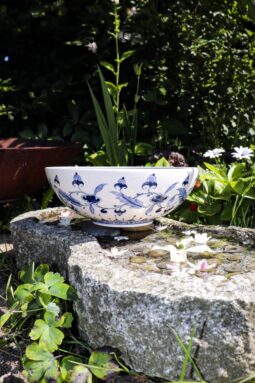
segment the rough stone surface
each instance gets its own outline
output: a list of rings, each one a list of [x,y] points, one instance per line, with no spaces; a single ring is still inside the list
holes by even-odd
[[[188,343],[192,330],[196,324],[196,333],[193,343],[192,353],[206,381],[213,383],[229,382],[233,379],[249,374],[255,367],[255,264],[250,262],[249,270],[242,271],[242,266],[235,268],[240,262],[232,243],[224,263],[233,267],[222,275],[213,272],[193,275],[188,274],[182,268],[168,274],[162,272],[167,261],[160,259],[159,263],[150,259],[145,265],[154,265],[149,268],[141,268],[143,259],[148,257],[144,249],[153,243],[159,245],[166,241],[170,243],[172,239],[161,233],[147,232],[147,236],[136,233],[135,237],[130,233],[120,234],[129,236],[129,240],[118,243],[117,247],[128,250],[123,256],[109,256],[104,249],[117,245],[113,238],[100,242],[84,230],[74,230],[58,226],[56,217],[63,209],[58,208],[27,213],[18,217],[12,221],[11,228],[16,259],[20,267],[28,262],[47,262],[57,267],[77,290],[79,298],[75,305],[79,323],[80,334],[94,348],[106,345],[119,349],[124,360],[130,367],[139,372],[172,380],[178,380],[184,356],[174,334],[173,330],[177,332],[184,343]],[[254,246],[255,242],[255,231],[235,228],[205,227],[195,227],[199,232],[208,231],[216,237],[235,238]],[[174,221],[163,219],[162,222],[177,232],[190,229],[189,225],[180,224]],[[126,259],[138,255],[138,262],[132,262],[127,266]],[[238,254],[245,258],[249,252]],[[53,218],[50,224],[47,220],[51,215]],[[39,222],[46,217],[45,223]],[[240,246],[238,252],[244,251]]]

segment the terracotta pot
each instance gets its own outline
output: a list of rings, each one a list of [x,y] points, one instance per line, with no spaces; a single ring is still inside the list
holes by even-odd
[[[12,200],[37,191],[48,185],[44,168],[48,166],[58,166],[73,165],[75,160],[82,154],[82,145],[63,141],[28,140],[24,140],[15,138],[9,138],[0,140],[0,201]]]

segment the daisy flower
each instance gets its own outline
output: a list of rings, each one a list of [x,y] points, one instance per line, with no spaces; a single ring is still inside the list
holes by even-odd
[[[220,148],[214,148],[216,149],[209,150],[205,152],[203,156],[206,157],[208,157],[212,159],[217,158],[222,156],[222,153],[226,152],[225,151],[224,149]]]
[[[235,146],[234,151],[231,156],[238,160],[250,160],[253,155],[253,151],[250,148],[241,146],[240,147],[236,147]]]

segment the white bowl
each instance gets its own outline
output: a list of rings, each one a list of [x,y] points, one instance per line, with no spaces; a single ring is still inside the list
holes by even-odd
[[[152,223],[153,219],[160,217],[169,213],[181,204],[192,190],[196,181],[198,174],[198,168],[182,167],[161,167],[84,167],[74,166],[72,167],[46,167],[46,174],[49,182],[61,201],[67,206],[83,216],[87,216],[91,218],[95,224],[112,227],[135,227],[147,225]]]

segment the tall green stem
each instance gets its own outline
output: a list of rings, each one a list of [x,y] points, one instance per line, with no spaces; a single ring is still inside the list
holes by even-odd
[[[114,32],[115,36],[116,59],[116,70],[115,75],[116,95],[116,115],[117,131],[119,134],[119,117],[120,97],[119,81],[120,79],[120,63],[119,42],[120,22],[118,11],[118,7],[116,3],[115,5],[114,14],[114,22],[115,28]]]

